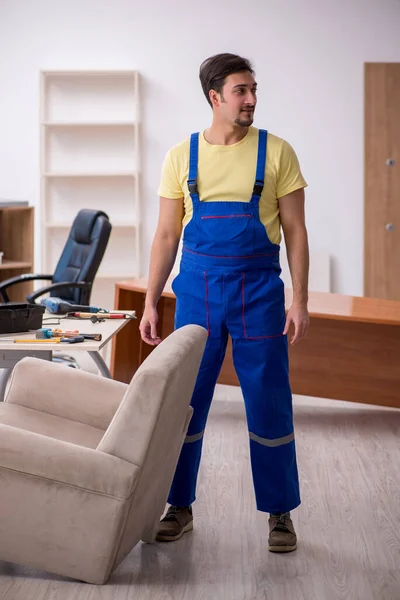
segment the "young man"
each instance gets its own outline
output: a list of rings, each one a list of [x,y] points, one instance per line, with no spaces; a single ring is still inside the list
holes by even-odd
[[[140,325],[142,340],[155,346],[161,341],[157,334],[157,303],[174,263],[181,234],[184,226],[183,248],[180,271],[173,283],[176,300],[175,327],[193,323],[206,327],[209,336],[191,403],[194,412],[176,470],[168,501],[171,505],[160,525],[157,541],[174,541],[193,528],[192,504],[194,499],[204,431],[215,386],[225,354],[228,335],[232,338],[234,363],[244,397],[249,431],[251,461],[257,509],[269,513],[269,550],[283,552],[296,550],[297,539],[289,513],[300,502],[288,367],[287,334],[294,327],[290,343],[295,344],[306,334],[309,324],[307,307],[308,295],[308,245],[304,214],[304,181],[295,152],[286,141],[252,126],[257,99],[257,86],[250,61],[235,55],[222,53],[208,59],[200,66],[200,79],[205,96],[214,111],[211,128],[170,149],[165,159],[159,191],[160,199],[159,221],[152,247],[149,280],[144,313]],[[293,303],[285,317],[283,282],[280,278],[279,249],[281,224],[284,232],[293,287]]]

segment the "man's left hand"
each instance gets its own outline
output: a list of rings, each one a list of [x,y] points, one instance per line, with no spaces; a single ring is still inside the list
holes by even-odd
[[[301,304],[293,303],[287,314],[285,326],[283,333],[285,335],[287,335],[292,325],[294,326],[294,334],[290,340],[290,344],[294,345],[307,335],[310,323],[307,306],[306,304]]]

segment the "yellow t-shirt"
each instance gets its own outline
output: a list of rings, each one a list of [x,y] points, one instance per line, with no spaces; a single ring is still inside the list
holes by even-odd
[[[202,132],[199,137],[198,186],[200,201],[250,201],[255,180],[258,144],[258,128],[250,127],[247,134],[240,142],[230,145],[211,145],[205,139]],[[278,199],[296,190],[308,186],[301,173],[298,159],[292,147],[285,140],[268,133],[267,154],[264,187],[259,206],[260,219],[266,228],[267,234],[272,243],[279,244],[281,240],[281,234]],[[174,199],[184,198],[184,226],[190,221],[193,211],[191,199],[187,185],[189,162],[189,138],[169,150],[163,163],[161,180],[158,192],[159,196]]]

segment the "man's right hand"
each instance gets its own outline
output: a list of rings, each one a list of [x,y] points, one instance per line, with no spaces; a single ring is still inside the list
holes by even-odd
[[[146,343],[153,346],[158,345],[162,341],[160,337],[157,336],[157,331],[158,313],[156,308],[149,307],[145,307],[145,308],[139,327],[140,332],[142,340]]]

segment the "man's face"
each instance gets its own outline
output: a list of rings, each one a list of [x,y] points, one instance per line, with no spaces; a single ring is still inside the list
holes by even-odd
[[[242,127],[249,127],[253,122],[255,109],[257,101],[257,84],[253,76],[247,71],[232,74],[227,77],[221,94],[215,93],[215,103],[213,103],[214,108],[223,119]]]

